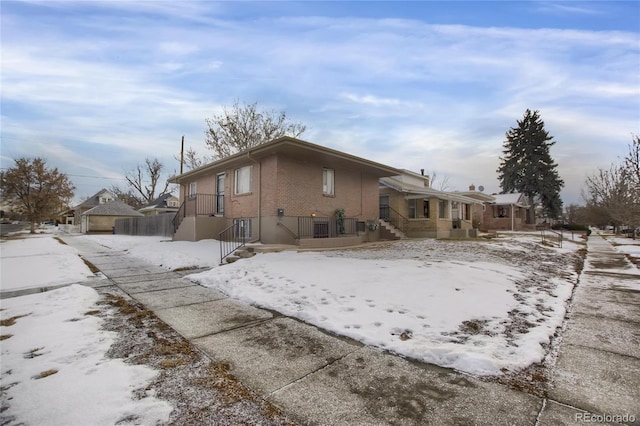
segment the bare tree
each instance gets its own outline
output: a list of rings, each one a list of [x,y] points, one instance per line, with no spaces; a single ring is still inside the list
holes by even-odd
[[[209,162],[214,161],[214,157],[204,156],[199,155],[191,146],[184,152],[183,158],[180,158],[180,156],[173,156],[178,162],[182,161],[187,170],[191,170],[202,166]]]
[[[444,192],[455,190],[453,186],[450,182],[449,176],[445,176],[439,177],[435,170],[433,171],[429,177],[429,183],[430,187]]]
[[[214,152],[214,159],[219,159],[227,157],[237,152],[247,149],[283,136],[297,137],[306,130],[306,126],[300,123],[287,121],[286,112],[264,111],[258,111],[257,103],[240,105],[237,100],[231,108],[223,107],[223,113],[212,118],[204,119],[208,127],[205,131],[205,142],[208,148]]]
[[[635,192],[636,197],[640,198],[640,136],[636,135],[632,135],[632,142],[629,146],[629,151],[626,158],[624,160],[624,166],[627,172],[628,178],[630,179],[632,188]]]
[[[612,164],[609,169],[599,169],[592,175],[587,177],[583,191],[583,196],[593,217],[607,218],[609,223],[617,227],[623,225],[634,227],[640,226],[640,166],[640,142],[637,136],[629,147],[629,152],[626,158],[619,164]]]
[[[73,196],[75,187],[64,173],[60,173],[57,168],[51,169],[46,168],[46,160],[39,158],[32,159],[22,158],[15,160],[15,166],[4,172],[0,172],[0,188],[3,198],[10,201],[13,208],[19,210],[31,223],[31,233],[35,233],[35,224],[45,219],[52,219],[66,207]]]
[[[138,164],[135,169],[126,172],[125,179],[129,188],[123,190],[117,186],[113,186],[111,189],[116,197],[135,208],[139,208],[149,203],[161,195],[167,193],[169,185],[168,179],[163,183],[161,182],[164,165],[156,158],[154,159],[146,158],[144,165]]]

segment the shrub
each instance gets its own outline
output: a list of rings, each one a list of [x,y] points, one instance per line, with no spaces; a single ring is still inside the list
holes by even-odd
[[[552,227],[552,229],[556,230],[577,231],[586,232],[588,237],[591,233],[591,229],[586,225],[576,224],[571,223],[573,224],[557,224]]]

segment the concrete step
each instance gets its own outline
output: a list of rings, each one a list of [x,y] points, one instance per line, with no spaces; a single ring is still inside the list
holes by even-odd
[[[236,256],[240,258],[250,258],[256,255],[256,253],[251,251],[239,250],[238,250],[233,254]]]
[[[379,219],[379,225],[397,238],[395,239],[403,239],[407,238],[405,234],[390,223],[382,219]]]

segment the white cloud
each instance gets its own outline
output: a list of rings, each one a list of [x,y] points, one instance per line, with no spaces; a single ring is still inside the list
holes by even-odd
[[[92,10],[114,9],[130,19],[112,19],[109,14],[94,13],[89,16],[60,15],[60,23],[50,19],[40,22],[15,13],[3,18],[3,149],[46,134],[48,139],[90,160],[92,143],[98,152],[112,146],[115,156],[104,166],[121,173],[121,163],[141,162],[148,153],[171,159],[181,135],[196,149],[204,147],[204,120],[236,99],[287,112],[289,117],[310,127],[304,139],[395,166],[416,170],[423,168],[454,177],[460,190],[472,183],[493,187],[504,134],[528,108],[540,110],[551,134],[557,137],[558,162],[570,176],[584,175],[596,162],[610,162],[638,128],[640,80],[636,69],[639,59],[637,34],[609,31],[469,27],[461,25],[434,25],[414,20],[311,17],[221,19],[234,5],[205,3],[128,2],[62,3],[41,6],[66,10],[84,6]],[[565,178],[574,193],[578,178]],[[42,132],[27,132],[34,127]]]
[[[193,54],[199,51],[199,47],[191,44],[177,42],[173,41],[169,42],[164,42],[159,45],[160,50],[163,54],[179,56],[185,56]]]

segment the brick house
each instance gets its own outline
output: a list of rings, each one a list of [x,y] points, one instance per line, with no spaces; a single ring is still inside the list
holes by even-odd
[[[464,238],[476,236],[472,214],[474,206],[483,204],[479,200],[454,192],[440,191],[430,187],[429,177],[406,170],[401,170],[400,174],[390,177],[384,177],[380,179],[380,210],[381,224],[384,228],[399,229],[406,237],[429,238]]]
[[[482,229],[490,231],[495,230],[526,231],[535,230],[535,226],[530,224],[529,215],[529,206],[526,197],[520,193],[512,193],[508,194],[492,194],[493,200],[485,202],[483,214]]]
[[[377,221],[379,212],[378,183],[380,178],[398,174],[398,169],[290,137],[282,137],[171,178],[169,182],[179,184],[181,205],[177,215],[175,239],[192,241],[209,238],[217,239],[222,230],[238,225],[249,241],[259,241],[266,244],[294,244],[304,247],[333,247],[350,245],[378,239]],[[344,210],[344,219],[337,221],[336,210]]]

